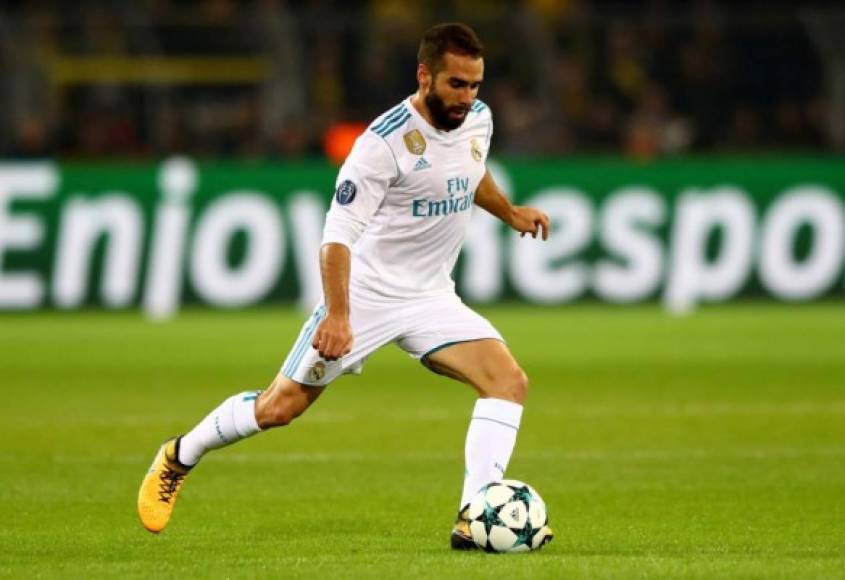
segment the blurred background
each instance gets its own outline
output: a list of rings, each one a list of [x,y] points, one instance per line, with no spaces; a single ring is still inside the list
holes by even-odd
[[[487,47],[487,80],[481,95],[497,116],[496,154],[516,156],[603,152],[645,157],[693,152],[756,151],[838,151],[845,147],[845,44],[841,37],[845,11],[831,3],[772,1],[739,3],[715,0],[616,2],[597,0],[465,0],[455,1],[373,0],[368,2],[255,0],[168,0],[59,2],[6,0],[0,9],[0,152],[3,157],[156,157],[172,153],[248,159],[286,159],[324,155],[327,132],[338,123],[367,122],[415,89],[416,50],[421,33],[432,23],[456,19],[473,25]]]

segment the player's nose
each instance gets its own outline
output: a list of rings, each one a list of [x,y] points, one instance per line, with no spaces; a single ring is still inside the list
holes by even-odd
[[[471,103],[474,98],[475,91],[472,87],[468,86],[464,86],[457,88],[454,94],[459,104],[464,105],[462,104]]]

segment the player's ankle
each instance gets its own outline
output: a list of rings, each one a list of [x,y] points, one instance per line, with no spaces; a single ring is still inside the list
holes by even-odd
[[[171,461],[176,463],[178,467],[184,468],[186,471],[191,469],[199,462],[199,457],[188,459],[183,447],[182,442],[185,435],[184,434],[177,437],[175,441],[175,448],[173,456],[167,458]]]

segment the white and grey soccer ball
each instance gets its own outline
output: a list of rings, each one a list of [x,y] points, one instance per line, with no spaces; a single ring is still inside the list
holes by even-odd
[[[526,483],[516,480],[504,480],[487,484],[475,495],[469,504],[468,517],[470,521],[470,530],[472,538],[479,547],[489,552],[520,552],[538,549],[552,539],[545,503],[535,489]]]

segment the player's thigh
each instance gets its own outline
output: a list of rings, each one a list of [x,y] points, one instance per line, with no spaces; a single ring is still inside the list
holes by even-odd
[[[434,371],[469,384],[483,397],[491,397],[509,400],[520,403],[524,401],[528,385],[527,377],[505,344],[498,339],[480,339],[461,342],[447,346],[425,356],[421,361]]]
[[[324,391],[326,387],[303,385],[279,373],[268,388],[260,394],[256,402],[256,420],[262,429],[269,427],[286,425],[305,412]]]

